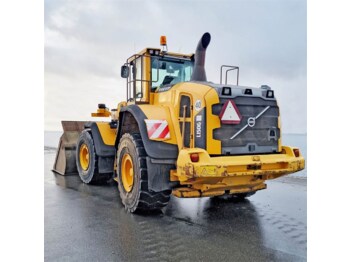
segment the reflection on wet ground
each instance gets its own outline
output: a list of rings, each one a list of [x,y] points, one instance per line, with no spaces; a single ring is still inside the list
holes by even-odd
[[[77,176],[61,176],[50,172],[55,155],[49,151],[45,153],[45,260],[50,261],[65,260],[74,261],[189,261],[306,261],[306,182],[293,183],[285,182],[270,182],[268,190],[259,192],[248,200],[241,202],[212,198],[184,199],[172,198],[167,208],[157,213],[136,215],[127,213],[121,203],[116,184],[112,182],[102,185],[95,186],[83,184]]]

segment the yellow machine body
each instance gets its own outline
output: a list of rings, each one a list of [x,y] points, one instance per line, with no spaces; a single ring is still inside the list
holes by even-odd
[[[116,105],[114,112],[102,107],[91,115],[95,117],[106,117],[111,116],[112,121],[118,122],[129,106],[134,105],[138,107],[146,117],[146,119],[166,121],[169,129],[169,135],[164,138],[156,138],[148,137],[148,139],[157,143],[163,143],[177,146],[178,153],[174,168],[167,174],[170,182],[174,182],[178,185],[172,189],[173,195],[180,197],[194,197],[215,196],[229,194],[254,192],[266,188],[265,181],[302,170],[305,165],[304,159],[301,155],[295,153],[295,148],[282,145],[280,136],[278,140],[278,147],[275,153],[267,154],[222,155],[222,142],[212,136],[214,130],[220,128],[222,124],[218,115],[212,112],[213,105],[217,104],[221,101],[216,90],[203,82],[181,82],[174,85],[168,90],[151,90],[151,55],[150,50],[157,51],[162,56],[162,50],[154,48],[147,48],[127,60],[128,65],[138,58],[142,59],[141,82],[141,91],[143,95],[140,99],[129,99]],[[109,122],[96,122],[103,144],[117,148],[121,125],[114,126]],[[206,149],[195,147],[195,119],[204,107],[206,111],[205,141]],[[75,141],[65,139],[72,128],[67,131],[66,129],[61,141],[57,159],[54,169],[63,175],[65,172],[64,168],[58,166],[57,162],[64,162],[62,150],[64,141],[68,141],[73,146]],[[190,99],[190,117],[181,115],[181,104],[180,99],[184,95]],[[190,126],[189,143],[185,146],[182,128],[187,122]],[[165,56],[180,59],[193,59],[193,54],[187,55],[167,52]],[[199,160],[194,162],[191,158],[191,154],[197,154]],[[145,120],[140,120],[137,125],[143,125]],[[81,126],[74,131],[82,132]],[[281,129],[280,121],[278,117],[278,128]],[[132,94],[132,87],[126,91]],[[116,163],[114,163],[114,172],[117,168]],[[76,140],[77,133],[73,136]]]

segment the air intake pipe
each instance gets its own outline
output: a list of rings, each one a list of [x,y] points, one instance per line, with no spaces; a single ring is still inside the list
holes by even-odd
[[[211,38],[210,34],[208,32],[203,35],[198,44],[197,47],[195,54],[195,60],[193,73],[191,79],[191,81],[207,81],[205,69],[205,61],[206,49],[208,46],[210,42]]]

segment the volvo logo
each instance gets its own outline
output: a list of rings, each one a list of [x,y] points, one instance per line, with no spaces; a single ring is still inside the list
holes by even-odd
[[[250,127],[254,127],[257,119],[263,114],[271,107],[269,106],[268,106],[260,112],[256,117],[252,117],[248,118],[247,123],[244,127],[240,129],[237,133],[233,135],[230,139],[234,139],[237,136],[249,126]]]
[[[254,117],[250,117],[249,119],[248,117],[247,123],[249,127],[254,127],[255,125],[255,118]]]

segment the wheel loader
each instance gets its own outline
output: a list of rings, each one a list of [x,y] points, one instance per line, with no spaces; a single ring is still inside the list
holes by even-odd
[[[200,39],[194,54],[181,54],[168,51],[166,36],[161,37],[161,48],[147,48],[128,58],[121,68],[121,77],[126,79],[126,99],[111,109],[100,103],[96,112],[92,113],[92,117],[108,117],[111,121],[62,121],[64,133],[61,137],[53,170],[62,175],[78,173],[84,183],[99,183],[113,179],[117,182],[120,197],[126,209],[131,212],[160,209],[167,205],[171,194],[179,198],[212,197],[221,196],[243,199],[266,187],[265,181],[302,170],[304,166],[304,160],[298,148],[282,145],[281,134],[280,112],[273,89],[266,85],[256,88],[239,85],[239,66],[222,65],[220,69],[220,83],[214,83],[207,80],[205,69],[206,50],[211,40],[210,33],[205,33]],[[228,80],[229,74],[234,81],[230,84]]]

